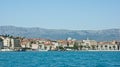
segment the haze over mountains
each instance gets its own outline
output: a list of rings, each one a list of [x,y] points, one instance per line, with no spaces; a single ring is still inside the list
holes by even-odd
[[[15,36],[20,36],[28,38],[43,38],[55,40],[61,39],[65,39],[69,37],[76,38],[74,39],[82,40],[88,38],[93,40],[102,41],[107,41],[116,40],[120,40],[120,29],[114,29],[98,30],[63,30],[51,29],[37,28],[38,27],[34,28],[19,27],[11,26],[0,26],[0,35],[5,34],[7,34]]]

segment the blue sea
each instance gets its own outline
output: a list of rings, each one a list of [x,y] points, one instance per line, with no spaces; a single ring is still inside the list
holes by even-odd
[[[110,52],[105,51],[101,52],[89,51],[91,52],[87,51],[62,51],[64,52],[60,51],[49,51],[47,52],[0,52],[0,67],[120,67],[120,52],[114,51],[115,52],[110,51]]]

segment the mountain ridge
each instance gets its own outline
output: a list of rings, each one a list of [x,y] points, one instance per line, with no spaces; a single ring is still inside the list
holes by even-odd
[[[32,27],[28,28],[29,27],[24,27],[8,26],[0,26],[0,35],[5,34],[7,34],[15,36],[22,36],[28,38],[45,38],[55,40],[62,39],[66,39],[67,37],[71,37],[76,39],[81,40],[88,38],[93,40],[102,41],[118,40],[120,40],[120,29],[114,28],[116,29],[111,29],[95,30],[72,30],[56,29],[48,29],[36,27]]]

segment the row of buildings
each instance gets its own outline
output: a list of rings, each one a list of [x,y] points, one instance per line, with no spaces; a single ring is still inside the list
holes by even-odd
[[[32,51],[41,51],[56,50],[65,50],[63,51],[70,50],[102,50],[100,51],[105,50],[120,50],[120,41],[110,41],[108,42],[109,41],[102,42],[98,42],[94,40],[88,40],[90,39],[82,40],[77,40],[70,38],[69,38],[65,40],[56,40],[52,41],[54,40],[42,39],[31,39],[18,37],[2,36],[1,34],[0,39],[0,51],[17,51],[21,50]]]

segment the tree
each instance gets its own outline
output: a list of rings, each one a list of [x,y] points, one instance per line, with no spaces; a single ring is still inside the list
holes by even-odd
[[[107,45],[105,45],[105,49],[107,49]]]
[[[111,46],[109,48],[111,51]]]
[[[115,44],[113,47],[114,51],[115,49]]]
[[[79,47],[77,42],[75,42],[73,48],[73,49],[78,50]]]
[[[83,46],[84,45],[80,45],[79,47],[81,51],[83,47]]]
[[[45,50],[47,49],[46,45],[45,48],[44,46]]]
[[[99,47],[98,45],[96,46],[97,48],[98,51],[98,47]]]
[[[61,50],[66,50],[61,46],[59,46],[58,49]]]
[[[52,46],[50,46],[50,50],[52,50]]]
[[[90,45],[92,46],[92,50],[95,50],[95,45]]]

